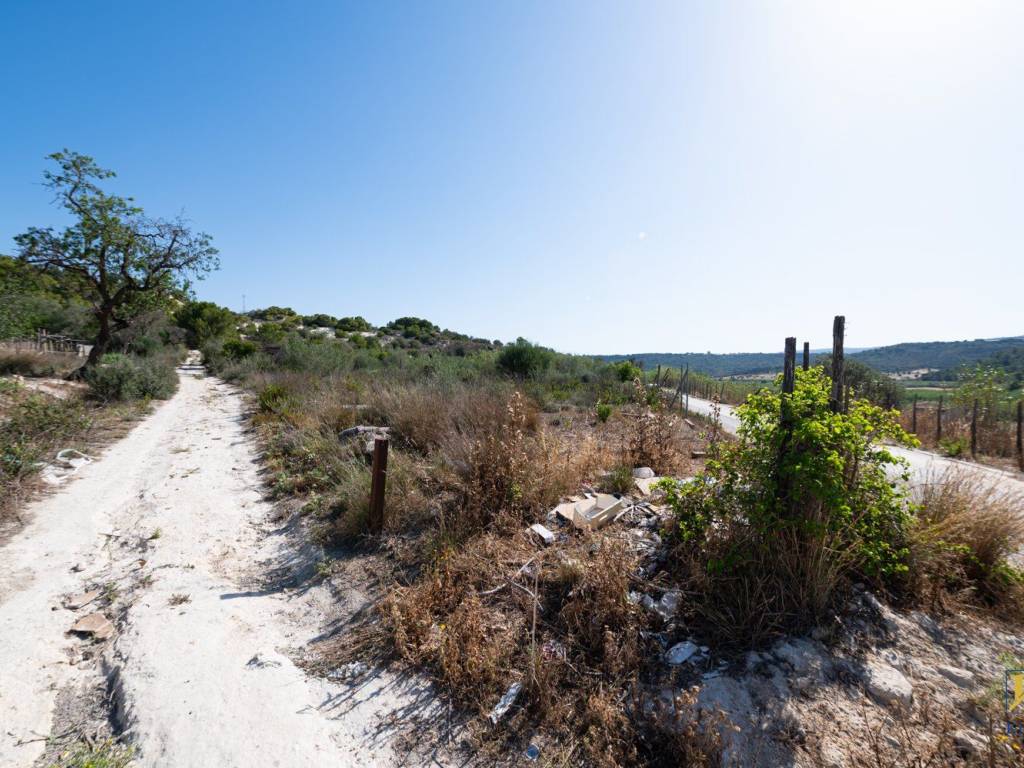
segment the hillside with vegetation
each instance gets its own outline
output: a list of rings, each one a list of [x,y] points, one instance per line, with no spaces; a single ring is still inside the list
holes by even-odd
[[[1019,355],[1024,353],[1024,335],[997,339],[982,339],[971,341],[933,342],[913,342],[847,352],[849,357],[882,372],[895,373],[927,369],[953,370],[965,365],[971,365],[999,354]],[[602,359],[612,362],[631,360],[641,363],[648,369],[658,366],[678,368],[686,366],[716,378],[736,376],[773,375],[782,369],[783,353],[729,353],[717,354],[709,353],[641,353],[625,355],[601,355]],[[814,353],[811,360],[816,364],[822,361],[824,353]]]

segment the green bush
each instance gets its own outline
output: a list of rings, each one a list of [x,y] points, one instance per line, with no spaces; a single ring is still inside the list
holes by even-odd
[[[289,394],[287,390],[283,385],[272,383],[263,388],[260,392],[257,398],[260,411],[266,413],[279,413],[289,400]]]
[[[965,454],[969,446],[967,439],[962,437],[944,438],[939,441],[939,447],[943,454],[950,457],[959,457]]]
[[[520,337],[515,343],[507,346],[499,353],[497,363],[500,370],[513,375],[524,377],[535,377],[549,368],[552,362],[554,355],[552,351],[532,343]]]
[[[620,382],[629,382],[642,377],[643,373],[641,368],[634,364],[628,361],[623,361],[612,366],[616,376]]]
[[[258,345],[251,341],[238,339],[230,339],[225,341],[222,347],[223,354],[232,361],[238,361],[248,357],[256,353],[259,349]]]
[[[177,387],[178,379],[172,362],[166,358],[143,358],[117,354],[108,354],[103,357],[99,363],[85,372],[85,379],[89,386],[91,395],[95,398],[104,401],[127,401],[151,398],[156,399],[166,399],[172,396]]]
[[[599,422],[604,423],[608,421],[612,413],[612,407],[610,404],[599,402],[596,406],[596,414]]]
[[[884,439],[911,446],[917,442],[900,428],[896,414],[859,399],[852,401],[848,413],[835,413],[829,407],[830,381],[821,368],[797,372],[797,386],[791,397],[763,389],[736,410],[740,418],[739,443],[717,445],[705,471],[689,484],[662,481],[668,503],[676,514],[680,566],[695,581],[690,587],[706,597],[697,612],[727,640],[763,639],[776,633],[804,629],[821,618],[831,605],[836,588],[849,576],[889,583],[906,574],[911,515],[904,485],[890,479],[889,469],[901,470],[906,481],[905,463],[880,444]],[[781,414],[788,414],[788,429]]]
[[[185,330],[187,343],[190,347],[195,349],[199,348],[211,340],[223,336],[234,329],[236,324],[235,315],[231,310],[219,306],[212,302],[191,301],[183,305],[175,314],[175,320],[178,326]]]

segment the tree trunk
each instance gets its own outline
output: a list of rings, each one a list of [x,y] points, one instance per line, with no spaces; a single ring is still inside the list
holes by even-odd
[[[91,350],[83,366],[69,374],[68,379],[81,379],[87,370],[98,364],[109,348],[113,339],[110,313],[97,313],[99,329]]]

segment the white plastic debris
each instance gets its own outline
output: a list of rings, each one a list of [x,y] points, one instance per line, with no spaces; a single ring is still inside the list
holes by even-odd
[[[623,499],[608,494],[597,494],[596,498],[588,498],[576,503],[573,509],[573,524],[582,529],[597,529],[611,521],[624,507]]]
[[[555,542],[555,536],[553,532],[543,525],[539,523],[531,525],[529,530],[538,536],[545,545],[549,545]]]
[[[491,712],[489,716],[490,721],[495,725],[504,717],[515,702],[522,690],[522,684],[519,682],[514,682],[509,688],[498,703]]]
[[[694,643],[690,641],[683,641],[673,646],[668,651],[666,655],[667,662],[672,665],[681,665],[690,659],[698,650],[698,646]]]

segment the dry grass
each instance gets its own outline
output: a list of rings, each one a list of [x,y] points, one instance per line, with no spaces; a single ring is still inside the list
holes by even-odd
[[[911,592],[937,606],[948,596],[976,604],[997,605],[1019,617],[1024,616],[1019,599],[1024,596],[1021,575],[1009,562],[1024,548],[1024,495],[1005,489],[998,481],[985,479],[974,473],[955,468],[919,487],[917,523],[912,536],[910,582]]]
[[[545,752],[551,763],[598,766],[702,764],[701,760],[712,761],[718,745],[688,718],[679,719],[662,712],[646,713],[639,695],[639,676],[648,658],[661,657],[642,635],[647,618],[627,597],[637,560],[626,544],[610,537],[583,536],[557,549],[539,550],[524,532],[512,536],[484,534],[441,556],[429,574],[412,585],[394,590],[382,604],[382,634],[404,660],[433,671],[439,685],[461,706],[484,717],[513,681],[524,686],[517,708],[499,731],[480,731],[480,748],[498,750],[509,741],[540,728],[555,746]]]
[[[13,374],[31,377],[63,377],[81,366],[85,360],[75,355],[51,352],[18,351],[6,349],[0,349],[0,375]]]

